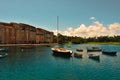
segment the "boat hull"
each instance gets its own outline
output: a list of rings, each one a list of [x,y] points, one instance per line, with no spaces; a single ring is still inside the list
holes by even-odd
[[[72,55],[72,53],[70,52],[61,52],[53,50],[54,55],[62,56],[71,57]]]
[[[89,58],[96,60],[99,60],[100,59],[100,55],[93,54],[89,54]]]
[[[100,51],[102,50],[96,49],[87,49],[87,52],[93,52]]]
[[[95,59],[99,59],[99,56],[89,56],[89,58]]]
[[[103,54],[112,55],[116,55],[117,52],[115,51],[102,51]]]
[[[72,56],[72,52],[73,51],[62,48],[52,48],[53,53],[56,55],[60,56],[64,56],[71,57]]]
[[[87,52],[97,52],[95,51],[99,52],[97,51],[102,51],[102,49],[98,47],[90,47],[92,48],[87,48]]]
[[[1,53],[3,54],[0,54],[0,58],[3,58],[7,56],[9,54],[5,53]]]
[[[83,49],[81,49],[77,48],[76,51],[81,52],[83,52]]]
[[[82,58],[83,56],[83,54],[81,53],[76,53],[75,51],[74,56],[74,57],[78,58]]]

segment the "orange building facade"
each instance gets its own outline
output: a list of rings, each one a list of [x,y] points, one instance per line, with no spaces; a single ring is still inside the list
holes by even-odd
[[[48,31],[40,28],[37,28],[33,26],[27,24],[19,23],[13,23],[15,22],[8,23],[0,22],[0,44],[33,44],[38,43],[36,44],[43,43],[52,43],[53,41],[53,32]]]

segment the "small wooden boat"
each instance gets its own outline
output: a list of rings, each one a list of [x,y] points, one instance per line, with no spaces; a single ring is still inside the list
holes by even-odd
[[[87,48],[87,52],[91,52],[102,51],[102,49],[98,47],[90,47],[92,48]]]
[[[81,58],[83,57],[83,53],[79,52],[75,52],[74,55],[74,57]]]
[[[51,48],[54,54],[58,55],[63,56],[71,57],[72,53],[73,53],[72,50],[68,50],[64,48],[60,48],[59,47],[55,48]]]
[[[0,58],[6,57],[8,54],[6,53],[0,53]]]
[[[3,53],[8,53],[8,49],[4,48],[0,48],[0,52]]]
[[[76,48],[76,51],[81,52],[83,52],[83,49],[80,48]]]
[[[89,58],[96,59],[94,60],[99,60],[100,56],[101,55],[97,54],[91,53],[90,55],[89,53]]]
[[[107,50],[103,50],[102,52],[103,54],[112,55],[116,55],[117,51]]]
[[[55,47],[56,48],[51,48],[51,49],[55,55],[68,57],[71,57],[73,52],[71,51],[73,50],[69,50],[65,48]],[[57,44],[59,44],[59,39],[58,32],[59,34],[58,30],[57,31]],[[58,28],[59,26],[58,25],[59,17],[57,16],[57,30]]]

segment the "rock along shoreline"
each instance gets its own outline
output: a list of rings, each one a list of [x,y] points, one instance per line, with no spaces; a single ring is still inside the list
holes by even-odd
[[[0,44],[0,47],[11,46],[53,46],[57,43],[44,43],[40,44]]]

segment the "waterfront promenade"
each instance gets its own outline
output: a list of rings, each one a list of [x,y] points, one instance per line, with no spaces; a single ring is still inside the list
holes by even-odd
[[[42,43],[40,44],[0,44],[0,47],[5,46],[52,46],[56,44],[57,43]]]

